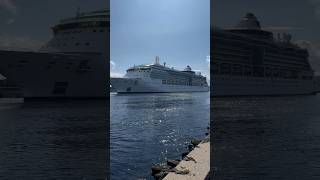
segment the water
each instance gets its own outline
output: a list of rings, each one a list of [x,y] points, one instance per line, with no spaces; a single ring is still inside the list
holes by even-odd
[[[25,102],[17,100],[0,99],[0,179],[99,179],[105,179],[107,171],[107,145],[106,147],[107,121],[106,108],[108,108],[105,101],[91,101]]]
[[[250,179],[254,180],[259,179],[320,179],[320,95],[314,96],[271,97],[231,98],[217,98],[212,100],[212,116],[214,129],[213,140],[213,149],[212,160],[215,179]]]
[[[205,138],[206,127],[209,125],[209,112],[210,104],[209,93],[168,93],[136,94],[130,94],[122,95],[112,94],[110,98],[111,108],[111,145],[111,180],[136,179],[153,179],[150,174],[152,165],[161,162],[165,162],[167,158],[172,159],[181,158],[181,153],[186,150],[186,144],[193,138]]]

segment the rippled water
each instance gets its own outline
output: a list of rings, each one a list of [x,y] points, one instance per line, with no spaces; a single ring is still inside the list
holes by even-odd
[[[126,95],[111,94],[110,100],[111,106],[111,145],[111,180],[136,179],[152,179],[150,172],[151,165],[161,162],[165,162],[167,158],[180,158],[182,153],[185,149],[186,144],[193,138],[201,138],[205,137],[206,128],[209,124],[209,112],[210,104],[209,93],[176,93],[124,94]]]
[[[107,170],[107,145],[106,147],[107,121],[106,108],[108,108],[105,101],[97,101],[37,102],[24,102],[20,100],[16,100],[0,99],[0,179],[101,179],[105,179]]]
[[[254,180],[259,179],[320,179],[320,95],[315,96],[311,96],[270,97],[230,98],[217,98],[212,100],[212,117],[214,126],[213,143],[213,161],[214,179],[250,179]]]

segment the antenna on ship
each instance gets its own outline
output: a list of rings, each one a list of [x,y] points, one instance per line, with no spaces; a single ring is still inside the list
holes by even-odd
[[[159,56],[156,56],[155,59],[155,64],[159,64],[160,61]]]
[[[77,8],[76,17],[78,17],[80,16],[80,7]]]

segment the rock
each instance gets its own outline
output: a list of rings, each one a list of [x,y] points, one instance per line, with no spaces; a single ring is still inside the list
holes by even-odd
[[[161,172],[163,168],[161,165],[155,165],[151,167],[152,175],[153,175],[157,174]]]
[[[157,180],[161,180],[169,173],[167,172],[161,172],[156,174],[155,173],[154,178]]]
[[[191,143],[195,148],[201,141],[202,140],[192,140]]]
[[[183,152],[182,155],[182,159],[190,153],[188,152]]]
[[[188,145],[188,150],[191,151],[194,149],[194,146],[191,144]]]
[[[159,173],[162,172],[168,171],[171,167],[167,165],[163,164],[159,165],[155,165],[151,167],[152,174],[154,177],[154,175]]]
[[[175,167],[179,164],[180,160],[167,160],[167,165],[168,165],[174,168]]]

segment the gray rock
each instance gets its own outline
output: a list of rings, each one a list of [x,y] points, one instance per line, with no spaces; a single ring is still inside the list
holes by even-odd
[[[175,167],[179,164],[180,160],[167,160],[167,165],[169,165],[171,167]]]

